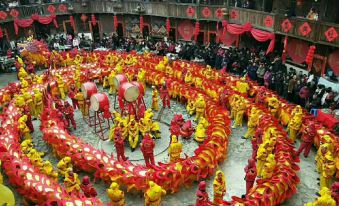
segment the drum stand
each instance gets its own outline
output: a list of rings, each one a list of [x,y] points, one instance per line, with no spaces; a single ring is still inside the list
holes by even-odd
[[[106,121],[106,119],[105,119],[102,111],[94,111],[94,116],[93,114],[94,120],[92,123],[93,123],[95,134],[97,134],[98,135],[100,139],[104,141],[108,139],[108,137],[105,137],[104,133],[110,129],[110,122],[109,124],[110,119],[107,119],[107,126],[103,125]],[[113,122],[112,116],[111,119]]]

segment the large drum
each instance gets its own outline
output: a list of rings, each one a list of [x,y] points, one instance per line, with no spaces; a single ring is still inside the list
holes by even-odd
[[[92,95],[90,99],[90,109],[94,111],[103,111],[108,108],[109,108],[109,99],[107,95],[108,94],[102,93],[96,93]]]
[[[98,92],[98,90],[96,84],[93,82],[87,82],[83,84],[81,88],[82,93],[84,94],[84,98],[86,99],[90,99],[92,95]]]
[[[139,82],[133,81],[135,82],[131,82],[131,83],[139,88],[139,94],[140,96],[144,96],[145,94],[145,89],[143,84]]]
[[[127,79],[126,75],[122,74],[117,74],[119,75],[116,75],[113,81],[114,88],[117,90],[119,90],[120,86],[125,83],[128,82],[128,77]]]
[[[126,101],[131,102],[133,102],[137,100],[140,94],[139,87],[131,83],[127,82],[123,84],[119,87],[119,88],[118,92],[119,96],[123,97]]]

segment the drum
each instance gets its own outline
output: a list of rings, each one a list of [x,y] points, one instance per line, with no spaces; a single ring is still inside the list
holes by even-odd
[[[128,82],[128,77],[127,79],[126,75],[122,74],[117,74],[119,75],[116,75],[113,81],[114,88],[116,88],[116,90],[119,90],[121,85],[124,83]]]
[[[130,83],[138,87],[139,89],[139,95],[144,96],[145,94],[145,89],[143,84],[139,82],[133,81],[135,82],[132,82]]]
[[[139,87],[131,83],[127,82],[123,84],[122,84],[119,89],[118,92],[119,96],[123,97],[126,101],[131,102],[133,102],[137,100],[140,94],[140,92]]]
[[[94,111],[103,111],[108,108],[109,108],[109,99],[107,95],[108,94],[102,93],[96,93],[92,95],[90,99],[90,109]]]
[[[86,99],[90,99],[92,95],[98,92],[98,90],[96,84],[93,82],[87,82],[83,84],[81,88],[82,93],[84,94],[84,98]]]

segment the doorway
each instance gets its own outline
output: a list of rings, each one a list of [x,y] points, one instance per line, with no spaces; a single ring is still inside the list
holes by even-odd
[[[197,37],[197,44],[202,45],[204,44],[204,32],[199,32],[199,35]]]
[[[45,25],[40,23],[36,21],[34,23],[34,27],[36,35],[36,38],[39,40],[43,39],[47,39],[50,34],[50,25]]]
[[[64,28],[64,32],[68,35],[74,36],[75,34],[75,32],[70,22],[71,21],[64,21],[63,24]]]
[[[216,42],[217,38],[216,33],[214,32],[209,32],[208,41],[208,43],[213,44],[217,43],[217,40]]]
[[[149,25],[145,25],[143,29],[143,30],[142,34],[144,39],[145,39],[149,36],[150,30]]]
[[[123,27],[122,23],[118,23],[117,31],[116,31],[119,38],[122,38],[123,36],[123,32],[124,34],[123,29]]]
[[[99,28],[100,23],[99,21],[95,24],[97,25],[93,25],[91,21],[89,22],[90,26],[90,30],[92,34],[93,40],[95,42],[100,42],[100,26]]]
[[[173,41],[171,42],[176,42],[176,29],[175,28],[171,28],[169,34],[169,40]]]

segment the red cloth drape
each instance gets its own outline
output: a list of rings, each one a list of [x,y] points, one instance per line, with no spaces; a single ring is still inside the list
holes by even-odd
[[[232,34],[240,35],[246,32],[251,31],[252,27],[253,26],[249,23],[244,24],[246,25],[229,24],[227,26],[227,31]]]
[[[266,52],[266,54],[273,52],[275,45],[275,37],[274,33],[272,33],[256,29],[251,29],[251,33],[254,38],[258,41],[260,42],[264,42],[270,40],[272,40],[271,41]]]
[[[55,15],[47,16],[40,16],[37,14],[33,14],[30,19],[24,19],[18,20],[20,19],[14,19],[14,25],[15,33],[18,34],[19,28],[19,27],[24,28],[30,27],[33,23],[35,21],[37,21],[42,24],[50,24],[52,21],[54,25],[57,29],[59,27],[57,21],[56,22],[56,17]]]

